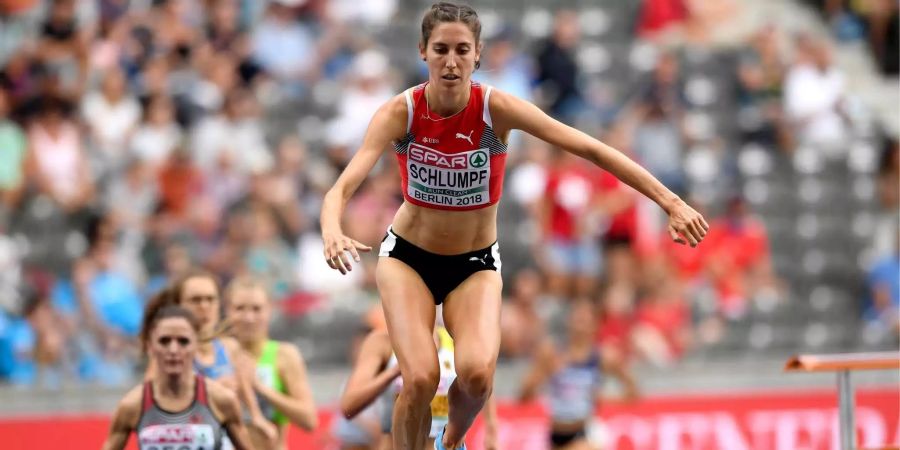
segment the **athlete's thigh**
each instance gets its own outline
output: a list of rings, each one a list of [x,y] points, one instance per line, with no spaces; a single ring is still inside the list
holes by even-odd
[[[433,338],[433,331],[436,308],[431,293],[419,275],[408,265],[394,258],[388,257],[380,257],[376,269],[376,280],[381,298],[391,342],[401,368],[401,373],[408,373],[409,368],[418,368],[431,366],[438,367],[436,349]]]
[[[486,359],[495,364],[499,352],[500,336],[500,319],[502,280],[498,272],[485,270],[472,274],[446,297],[443,308],[443,315],[446,327],[454,340],[457,365],[471,359]]]

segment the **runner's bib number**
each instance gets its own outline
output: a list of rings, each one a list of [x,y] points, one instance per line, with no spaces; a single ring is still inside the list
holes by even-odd
[[[408,178],[407,195],[421,202],[439,206],[462,207],[488,204],[490,200],[489,186],[490,178],[490,155],[486,148],[451,154],[447,154],[412,142],[408,149],[407,169]]]

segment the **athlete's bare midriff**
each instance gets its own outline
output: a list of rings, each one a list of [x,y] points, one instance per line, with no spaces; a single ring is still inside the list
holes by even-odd
[[[464,211],[452,211],[427,208],[404,202],[395,215],[392,226],[394,232],[411,243],[429,252],[444,255],[455,255],[483,249],[492,245],[497,239],[497,203],[480,209]]]

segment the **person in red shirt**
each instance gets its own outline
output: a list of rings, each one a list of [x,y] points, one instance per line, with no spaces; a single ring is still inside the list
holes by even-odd
[[[677,280],[666,265],[657,265],[648,276],[646,295],[639,301],[635,315],[635,324],[632,336],[632,341],[638,353],[645,359],[658,366],[668,366],[678,359],[687,348],[690,337],[690,310]]]
[[[770,259],[768,239],[764,224],[750,214],[743,199],[738,196],[729,201],[725,215],[715,220],[713,226],[715,231],[708,234],[708,241],[702,253],[703,266],[717,293],[719,312],[729,318],[734,319],[742,317],[747,307],[747,300],[764,290],[770,288],[777,291],[779,282],[773,272]]]
[[[561,150],[555,154],[548,172],[545,194],[541,211],[545,240],[543,255],[544,268],[548,275],[548,287],[551,293],[562,298],[587,295],[594,290],[601,270],[601,254],[596,238],[601,221],[605,219],[598,207],[600,170]]]

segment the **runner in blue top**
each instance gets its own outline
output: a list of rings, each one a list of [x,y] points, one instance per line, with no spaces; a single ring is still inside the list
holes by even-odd
[[[547,339],[540,348],[530,371],[524,380],[520,395],[521,401],[527,401],[535,397],[541,387],[548,385],[549,406],[551,419],[550,443],[553,449],[568,450],[593,450],[587,438],[587,427],[593,417],[598,402],[601,386],[606,374],[617,377],[622,384],[627,400],[637,397],[637,389],[634,379],[621,362],[600,354],[593,341],[596,328],[596,317],[593,305],[586,301],[579,301],[572,305],[569,315],[568,328],[569,335],[566,344],[561,346]]]

